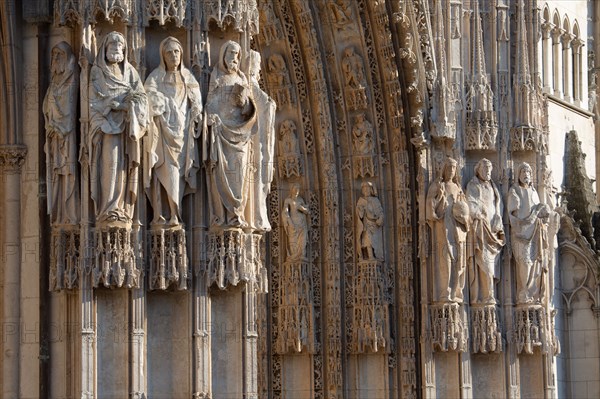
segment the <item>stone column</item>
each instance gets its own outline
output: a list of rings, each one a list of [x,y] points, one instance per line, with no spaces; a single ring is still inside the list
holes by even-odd
[[[562,60],[560,48],[560,39],[562,32],[559,28],[555,27],[551,32],[552,40],[552,48],[553,52],[552,55],[553,63],[552,67],[553,85],[553,94],[558,97],[562,97],[562,88],[560,83],[560,79],[562,75]]]
[[[548,93],[552,92],[551,91],[551,87],[552,83],[551,78],[553,70],[551,70],[552,64],[552,54],[549,48],[549,44],[551,34],[552,24],[548,23],[542,23],[542,60],[543,82],[543,90]]]
[[[561,37],[562,49],[563,80],[564,87],[563,90],[563,97],[565,101],[572,101],[572,78],[571,74],[572,66],[571,43],[573,39],[572,35],[568,33],[564,33]]]
[[[573,56],[573,98],[575,105],[580,106],[582,98],[582,89],[581,85],[582,77],[581,54],[581,49],[583,45],[583,41],[579,39],[574,39],[571,44]]]
[[[0,162],[1,190],[0,205],[3,213],[1,258],[3,266],[2,317],[3,348],[2,365],[2,398],[19,398],[20,350],[20,307],[21,233],[21,168],[24,163],[27,150],[24,145],[0,145]]]

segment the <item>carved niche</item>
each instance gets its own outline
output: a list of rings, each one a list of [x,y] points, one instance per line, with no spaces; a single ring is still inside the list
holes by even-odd
[[[345,49],[343,53],[341,64],[345,82],[345,89],[349,111],[366,109],[368,104],[366,86],[367,85],[363,59],[360,55],[355,52],[354,48],[351,46]]]
[[[278,146],[279,154],[279,172],[281,176],[288,179],[294,176],[301,177],[303,172],[301,156],[297,134],[297,127],[293,120],[286,120],[280,125]]]
[[[364,113],[356,115],[352,129],[352,145],[354,157],[354,178],[374,177],[377,175],[376,170],[376,164],[374,159],[375,153],[375,143],[373,126],[366,118]]]
[[[287,106],[291,106],[293,102],[289,71],[285,60],[281,54],[273,54],[268,58],[267,67],[267,82],[276,102],[280,107]]]

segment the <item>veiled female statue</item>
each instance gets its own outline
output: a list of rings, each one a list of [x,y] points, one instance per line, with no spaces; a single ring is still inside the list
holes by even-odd
[[[79,222],[79,186],[77,170],[78,163],[76,127],[77,121],[77,104],[79,88],[79,76],[76,59],[69,44],[63,41],[52,48],[51,74],[51,81],[43,103],[43,109],[46,133],[46,142],[44,148],[46,155],[47,174],[48,210],[52,224],[62,225],[67,224],[71,225]]]
[[[287,243],[286,247],[287,251],[287,261],[294,261],[307,260],[308,226],[307,218],[310,213],[302,197],[299,196],[300,186],[297,184],[292,185],[289,197],[285,199],[282,214],[283,225],[287,236]]]

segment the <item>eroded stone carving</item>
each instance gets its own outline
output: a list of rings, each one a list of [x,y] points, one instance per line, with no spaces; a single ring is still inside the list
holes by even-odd
[[[345,49],[341,64],[345,79],[348,106],[350,110],[358,110],[367,108],[366,79],[364,69],[363,58],[355,52],[354,48],[351,46]]]
[[[69,44],[63,41],[52,48],[51,81],[43,103],[46,134],[46,142],[44,148],[46,155],[46,179],[48,212],[52,226],[52,241],[50,271],[50,290],[71,289],[76,287],[79,271],[79,247],[80,237],[79,228],[80,210],[78,160],[76,131],[77,123],[77,103],[79,88],[79,73],[75,57]]]
[[[95,204],[97,223],[132,223],[137,192],[140,159],[140,140],[146,131],[148,112],[147,98],[141,81],[137,72],[127,60],[127,46],[124,36],[117,32],[110,32],[102,41],[94,64],[91,69],[90,99],[91,171],[91,195]]]
[[[336,0],[329,4],[329,8],[332,20],[334,25],[338,31],[343,31],[347,29],[353,20],[353,15],[351,7],[346,0]]]
[[[295,176],[301,177],[302,173],[302,166],[301,155],[297,135],[297,127],[293,120],[285,120],[281,125],[279,131],[279,172],[282,177],[289,178]]]
[[[53,225],[76,225],[79,221],[79,182],[77,170],[78,162],[76,129],[77,121],[77,103],[79,87],[78,71],[76,59],[69,44],[63,41],[57,44],[52,50],[51,81],[43,103],[43,110],[45,122],[46,136],[45,146],[47,171],[46,180],[48,196],[48,214]]]
[[[523,163],[518,166],[515,175],[516,181],[510,189],[507,198],[507,206],[511,228],[511,241],[516,271],[516,301],[517,305],[540,304],[545,298],[546,294],[548,266],[550,243],[548,235],[548,227],[550,219],[555,213],[548,205],[541,203],[537,192],[533,186],[531,165]]]
[[[285,199],[282,214],[283,225],[287,236],[286,247],[286,261],[294,261],[307,260],[308,228],[308,223],[307,219],[309,215],[309,211],[303,199],[299,194],[300,188],[298,184],[294,184],[291,188],[289,197]]]
[[[466,237],[470,224],[470,216],[469,207],[463,192],[458,182],[457,171],[457,161],[451,158],[447,158],[442,167],[441,174],[431,185],[427,194],[426,212],[427,220],[432,232],[432,265],[433,293],[432,298],[434,302],[451,302],[462,303],[466,264]]]
[[[469,204],[472,226],[469,236],[470,240],[469,269],[470,303],[474,305],[492,305],[496,304],[495,295],[495,283],[499,276],[498,268],[499,254],[505,243],[505,235],[502,221],[503,205],[501,196],[495,184],[491,179],[492,163],[486,158],[479,160],[475,168],[475,175],[467,185],[466,196]]]
[[[292,105],[292,95],[289,72],[284,58],[279,54],[274,54],[269,57],[267,65],[267,81],[272,90],[272,94],[276,102],[280,107]]]
[[[352,132],[354,159],[354,177],[357,178],[372,177],[376,176],[376,168],[374,159],[374,152],[375,148],[374,143],[374,132],[372,124],[367,120],[364,113],[356,115]]]

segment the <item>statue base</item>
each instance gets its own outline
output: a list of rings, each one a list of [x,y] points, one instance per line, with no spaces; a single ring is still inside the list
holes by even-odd
[[[149,250],[149,277],[148,282],[150,290],[165,290],[171,287],[181,290],[185,290],[190,288],[190,276],[186,246],[186,234],[182,225],[172,226],[173,227],[161,226],[152,226],[148,232]]]
[[[92,261],[92,281],[94,288],[101,286],[109,288],[119,288],[124,286],[128,288],[141,288],[140,279],[142,275],[142,270],[141,251],[138,244],[137,236],[137,232],[132,229],[130,225],[121,224],[117,225],[107,225],[97,226],[92,232],[92,239],[94,251],[94,255]]]
[[[517,305],[514,311],[514,329],[512,337],[517,348],[517,353],[533,354],[536,347],[539,347],[542,353],[556,355],[559,351],[558,342],[549,323],[547,311],[543,305]]]
[[[495,305],[472,305],[470,309],[470,318],[472,345],[472,353],[498,353],[502,352],[502,339]]]
[[[281,272],[279,292],[278,325],[275,349],[278,354],[300,353],[303,349],[310,353],[314,353],[314,314],[312,280],[312,265],[304,259],[297,261],[286,261]]]
[[[78,283],[80,270],[80,230],[78,225],[58,225],[52,227],[52,232],[50,262],[49,287],[49,291],[59,291],[65,289],[73,289],[78,287]]]
[[[445,352],[450,351],[465,352],[468,350],[467,345],[467,332],[463,322],[461,305],[457,303],[442,303],[431,305],[429,311],[429,317],[432,339],[433,350],[436,350]]]
[[[376,260],[361,260],[356,265],[354,281],[354,293],[352,315],[353,319],[352,348],[352,354],[373,353],[384,351],[390,352],[389,321],[388,305],[385,294],[386,286],[386,279],[382,272],[383,264]]]
[[[268,292],[268,281],[266,268],[262,265],[260,249],[261,234],[247,233],[240,229],[227,229],[225,230],[208,231],[206,238],[206,257],[203,261],[207,275],[206,282],[209,287],[216,284],[219,289],[223,290],[230,286],[237,286],[241,281],[249,284],[256,293],[264,293]]]
[[[354,178],[357,179],[359,178],[374,177],[376,176],[376,168],[373,155],[358,155],[354,157]]]

